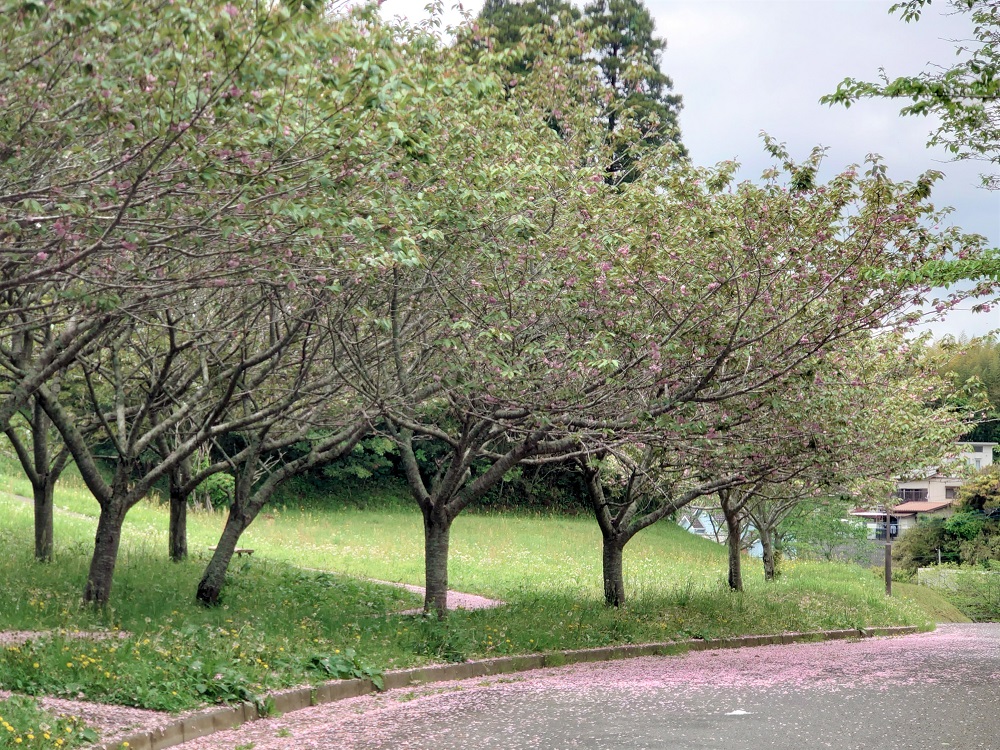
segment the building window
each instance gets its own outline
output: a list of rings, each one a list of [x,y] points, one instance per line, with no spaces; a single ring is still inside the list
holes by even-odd
[[[895,493],[897,498],[905,502],[914,501],[927,501],[928,497],[928,489],[924,488],[917,489],[913,488],[898,488]]]
[[[976,457],[975,462],[975,468],[979,471],[982,467],[982,459]]]
[[[945,486],[945,499],[949,500],[953,500],[957,498],[957,494],[958,486]]]
[[[977,445],[973,446],[973,452],[980,453],[984,452],[983,451],[984,446],[980,445]]]

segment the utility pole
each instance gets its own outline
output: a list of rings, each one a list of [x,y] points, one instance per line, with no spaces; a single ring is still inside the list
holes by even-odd
[[[887,597],[892,597],[892,573],[891,550],[891,510],[889,504],[885,503],[883,506],[885,514],[885,553],[884,564],[885,592]]]

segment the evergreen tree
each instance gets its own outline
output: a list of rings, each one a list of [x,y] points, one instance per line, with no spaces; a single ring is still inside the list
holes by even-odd
[[[672,80],[660,70],[660,58],[667,45],[664,39],[654,36],[655,24],[651,15],[641,0],[594,0],[585,7],[585,23],[596,41],[595,54],[605,84],[611,92],[605,110],[608,136],[614,148],[614,161],[609,168],[609,178],[627,181],[634,179],[632,167],[642,146],[658,146],[669,140],[681,145],[678,118],[682,97],[672,93]]]
[[[479,16],[481,25],[490,28],[490,38],[498,49],[512,49],[526,41],[522,55],[508,64],[509,71],[516,75],[523,75],[529,70],[537,55],[537,49],[525,39],[527,30],[543,34],[548,30],[553,31],[564,23],[576,23],[581,17],[580,11],[564,0],[531,0],[527,2],[513,2],[509,0],[486,0]]]
[[[680,141],[678,118],[682,97],[673,93],[671,79],[660,70],[661,56],[667,41],[655,35],[655,21],[641,0],[596,0],[585,6],[583,14],[563,0],[487,0],[479,19],[496,49],[513,49],[523,45],[520,55],[507,66],[515,76],[527,72],[539,53],[534,41],[547,38],[566,24],[577,24],[588,33],[593,47],[589,52],[570,61],[576,64],[597,64],[603,88],[602,94],[602,113],[613,154],[605,172],[608,183],[629,182],[637,177],[636,162],[643,151],[672,141],[678,145],[678,156],[687,155]]]
[[[938,373],[953,382],[954,394],[951,400],[957,405],[971,405],[976,409],[979,416],[977,424],[962,439],[967,441],[984,442],[1000,442],[1000,344],[994,335],[970,340],[963,335],[957,339],[946,335],[931,348],[938,361]]]

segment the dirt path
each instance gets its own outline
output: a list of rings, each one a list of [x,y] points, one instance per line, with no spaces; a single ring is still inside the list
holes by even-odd
[[[96,521],[95,517],[66,509],[58,506],[54,506],[54,510],[60,514],[75,518],[87,520]],[[15,500],[20,501],[26,504],[33,505],[35,500],[21,495],[6,491],[0,490],[0,495]]]
[[[503,601],[492,599],[478,595],[449,590],[448,595],[448,610],[473,610],[494,608],[505,605]],[[401,588],[421,595],[425,595],[425,588],[417,585],[366,578],[373,583]],[[405,610],[398,614],[420,614],[421,609]],[[323,571],[327,573],[336,571]]]

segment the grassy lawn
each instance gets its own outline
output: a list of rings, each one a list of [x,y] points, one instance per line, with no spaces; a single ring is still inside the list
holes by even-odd
[[[257,520],[241,542],[257,554],[234,562],[221,607],[208,610],[193,603],[194,588],[224,520],[221,514],[192,513],[189,523],[191,561],[175,565],[166,560],[166,508],[142,503],[129,514],[110,609],[97,613],[79,608],[96,521],[97,505],[72,476],[57,492],[56,562],[39,566],[31,558],[31,506],[0,494],[0,628],[33,630],[118,629],[127,636],[83,641],[65,631],[2,651],[0,686],[25,693],[70,696],[176,711],[206,703],[251,699],[267,689],[418,664],[510,654],[671,639],[903,624],[931,625],[923,610],[907,598],[884,599],[881,579],[856,566],[786,562],[779,581],[765,584],[758,561],[746,561],[746,592],[737,595],[724,588],[725,549],[665,523],[641,533],[626,549],[626,581],[632,601],[624,609],[608,610],[601,601],[599,532],[592,519],[471,515],[458,518],[453,533],[450,571],[452,588],[502,598],[508,605],[494,610],[455,613],[445,622],[392,614],[419,605],[419,598],[404,591],[367,582],[358,576],[422,584],[422,530],[418,512],[275,510]],[[0,490],[27,495],[23,481],[0,479]]]

